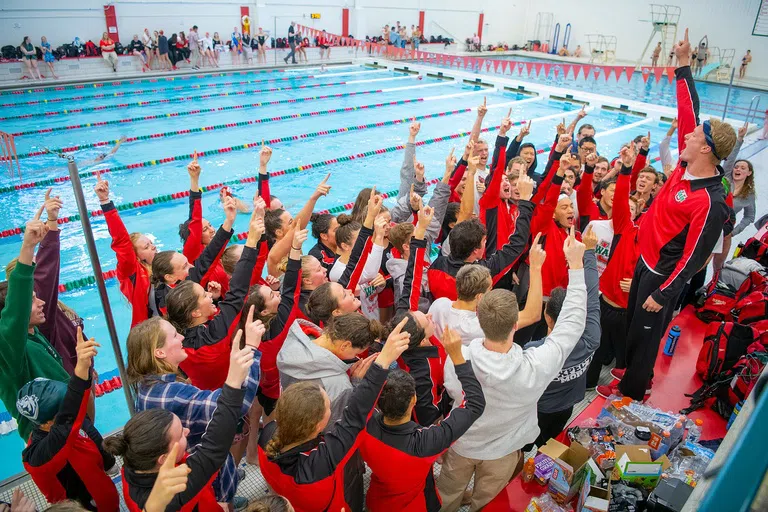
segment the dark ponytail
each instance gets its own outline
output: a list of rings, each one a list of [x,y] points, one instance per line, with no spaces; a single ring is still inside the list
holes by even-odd
[[[138,413],[126,423],[122,433],[107,437],[103,442],[104,450],[113,455],[122,457],[124,466],[135,471],[152,471],[157,467],[159,457],[167,453],[169,444],[168,431],[174,419],[174,414],[165,409],[150,409]]]
[[[332,316],[334,311],[340,306],[332,291],[332,282],[326,282],[316,288],[311,292],[306,305],[307,315],[311,321],[318,325],[327,323]]]
[[[321,234],[327,234],[331,226],[334,216],[329,213],[323,213],[321,214],[313,213],[310,218],[310,222],[312,223],[312,236],[319,240]]]
[[[198,302],[199,298],[193,281],[184,281],[169,291],[166,297],[167,317],[168,321],[174,326],[178,332],[183,334],[186,329],[192,326],[192,314],[198,307]]]
[[[378,340],[382,339],[384,332],[383,326],[377,320],[370,320],[361,314],[355,312],[331,317],[324,331],[325,334],[333,341],[349,341],[354,348],[359,349],[365,349]]]
[[[342,244],[351,245],[355,237],[353,235],[361,229],[362,225],[352,217],[346,214],[340,214],[337,219],[339,226],[336,231],[335,237],[337,246],[340,250]]]

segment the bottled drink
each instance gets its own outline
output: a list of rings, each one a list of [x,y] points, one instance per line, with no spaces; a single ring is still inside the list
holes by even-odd
[[[677,324],[670,329],[666,342],[664,350],[664,354],[671,357],[674,353],[681,333],[681,329]]]
[[[524,465],[522,473],[522,477],[524,482],[529,482],[533,480],[535,469],[535,462],[533,456],[532,458],[527,459]]]

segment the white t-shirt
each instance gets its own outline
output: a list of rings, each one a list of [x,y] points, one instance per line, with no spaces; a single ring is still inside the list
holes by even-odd
[[[473,339],[485,337],[479,323],[476,312],[457,309],[452,306],[452,301],[448,298],[443,297],[435,300],[428,310],[435,325],[435,334],[438,338],[442,338],[442,334],[445,328],[449,327],[460,335],[463,345],[468,345]]]
[[[599,276],[601,276],[607,265],[611,249],[614,235],[612,220],[594,220],[588,224],[585,232],[591,227],[598,239],[595,251],[597,263],[597,268]]]
[[[383,254],[384,247],[373,243],[372,248],[364,267],[359,282],[360,293],[359,297],[361,304],[360,310],[366,318],[379,320],[378,295],[384,288],[384,286],[376,287],[369,286],[370,281],[375,278],[379,271]],[[328,275],[329,281],[338,282],[346,268],[346,264],[337,259]]]

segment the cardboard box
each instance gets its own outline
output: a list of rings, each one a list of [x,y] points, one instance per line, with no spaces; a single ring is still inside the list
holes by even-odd
[[[577,504],[576,512],[608,512],[610,501],[610,482],[605,480],[599,480],[599,478],[592,474],[585,477]],[[595,479],[604,482],[605,487],[593,485]],[[586,471],[591,473],[591,467]]]
[[[548,489],[553,498],[559,503],[564,504],[571,500],[582,487],[587,471],[587,464],[591,457],[589,451],[576,441],[569,447],[551,438],[545,446],[538,450],[553,459],[554,466]]]
[[[665,455],[654,462],[651,457],[651,449],[646,445],[618,445],[616,448],[616,462],[613,473],[612,480],[622,480],[628,483],[636,484],[649,489],[655,488],[659,481],[663,470],[669,467],[669,461]]]

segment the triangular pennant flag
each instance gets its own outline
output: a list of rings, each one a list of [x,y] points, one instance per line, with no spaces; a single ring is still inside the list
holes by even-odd
[[[551,66],[552,68],[551,64],[545,63],[542,66],[543,69],[545,74],[545,77],[548,77],[550,72]]]
[[[496,60],[495,62],[494,60],[494,71],[495,73],[499,73],[500,67],[502,67],[503,62],[504,61],[500,61]],[[502,72],[503,72],[503,68],[502,68]]]
[[[675,79],[675,68],[670,66],[666,68],[666,73],[670,83],[674,83]]]
[[[604,78],[606,82],[608,81],[610,76],[611,76],[612,71],[612,67],[608,66],[601,66],[602,69],[604,74]]]
[[[488,60],[487,59],[485,66],[487,72],[490,72],[490,70],[492,66],[494,63],[498,63],[498,61]],[[498,64],[497,65],[498,67]]]
[[[657,83],[660,81],[662,76],[664,72],[664,68],[662,67],[654,67],[654,75]]]
[[[624,68],[625,70],[627,81],[630,82],[632,78],[635,68],[634,66],[628,66]]]
[[[563,64],[562,66],[563,78],[565,78],[567,79],[572,67],[572,65],[568,64]]]
[[[583,66],[581,65],[575,64],[577,65],[573,65],[573,79],[578,80],[580,74],[584,75],[583,74]],[[583,76],[586,78],[586,75]]]
[[[643,79],[643,81],[647,83],[648,80],[650,76],[651,70],[649,67],[643,67],[641,68],[641,72]]]
[[[542,64],[537,62],[537,63],[534,64],[535,75],[538,77],[540,75],[542,68]]]
[[[529,77],[532,76],[533,64],[532,62],[526,62],[525,65],[526,70]]]

